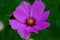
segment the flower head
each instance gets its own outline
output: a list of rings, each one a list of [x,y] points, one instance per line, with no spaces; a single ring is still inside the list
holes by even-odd
[[[2,21],[0,21],[0,31],[4,29],[4,23],[3,25]]]
[[[9,22],[11,26],[11,28],[18,31],[18,33],[22,38],[27,39],[30,37],[31,32],[33,32],[37,34],[38,34],[38,30],[42,30],[49,27],[50,25],[50,23],[45,21],[47,20],[47,19],[49,15],[50,11],[49,10],[45,12],[44,11],[45,7],[44,3],[40,0],[41,1],[35,1],[32,5],[32,6],[27,2],[23,1],[16,9],[13,13],[13,16],[17,19],[13,19],[9,20]]]

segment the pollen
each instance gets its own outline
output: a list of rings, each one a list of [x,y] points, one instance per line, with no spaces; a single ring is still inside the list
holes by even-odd
[[[33,26],[35,21],[34,20],[33,18],[29,18],[27,21],[27,25]]]
[[[30,20],[29,18],[27,22],[29,23],[27,24],[31,24],[29,25],[33,24],[34,21],[31,17]]]

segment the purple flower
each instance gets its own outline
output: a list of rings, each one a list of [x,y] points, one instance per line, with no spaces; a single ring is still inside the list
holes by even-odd
[[[38,34],[39,29],[40,30],[44,30],[44,29],[49,27],[50,25],[50,23],[45,21],[47,20],[47,19],[49,15],[50,11],[49,10],[45,12],[44,13],[45,6],[43,2],[41,1],[35,1],[32,5],[32,6],[27,2],[23,1],[16,9],[13,13],[13,14],[16,19],[13,19],[9,20],[9,22],[11,26],[11,28],[18,31],[18,33],[22,38],[27,39],[30,37],[31,32],[33,32],[37,34]]]

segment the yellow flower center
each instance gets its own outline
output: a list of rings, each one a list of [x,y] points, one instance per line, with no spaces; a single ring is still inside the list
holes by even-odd
[[[27,20],[27,23],[31,25],[33,24],[34,20],[31,18]]]
[[[27,18],[26,24],[30,26],[33,26],[35,21],[33,18],[29,18],[28,20]]]

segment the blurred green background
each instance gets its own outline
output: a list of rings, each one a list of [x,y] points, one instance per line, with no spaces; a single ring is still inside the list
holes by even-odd
[[[38,35],[33,33],[31,34],[31,38],[35,40],[60,40],[60,24],[59,26],[60,22],[60,0],[41,0],[45,3],[46,9],[45,7],[45,11],[48,10],[52,11],[50,13],[49,19],[48,17],[47,21],[50,22],[51,26],[50,24],[50,27],[44,30],[39,31],[39,34]],[[11,15],[12,15],[12,13],[15,9],[23,0],[0,0],[0,22],[1,20],[4,24],[4,30],[0,31],[0,40],[22,40],[22,38],[20,38],[20,37],[17,32],[18,31],[16,31],[12,29],[11,28],[8,21],[9,20]],[[24,0],[30,3],[31,4],[35,1],[33,0]]]

